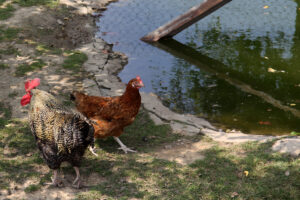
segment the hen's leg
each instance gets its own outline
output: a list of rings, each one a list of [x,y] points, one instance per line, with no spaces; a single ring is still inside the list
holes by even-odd
[[[80,176],[80,172],[78,167],[74,166],[74,169],[76,173],[76,177],[74,181],[73,180],[73,185],[78,189],[79,189],[81,185]]]
[[[120,148],[118,149],[122,149],[127,155],[127,152],[138,152],[129,148],[121,142],[121,140],[117,137],[113,136],[114,140],[120,145]]]

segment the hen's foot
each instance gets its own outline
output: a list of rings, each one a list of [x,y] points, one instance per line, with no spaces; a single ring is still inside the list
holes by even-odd
[[[127,155],[127,152],[138,152],[129,148],[125,145],[123,144],[121,140],[117,137],[113,136],[114,140],[121,146],[117,149],[119,149],[123,150]]]
[[[128,152],[138,152],[136,151],[131,149],[126,146],[122,146],[117,149],[119,149],[123,150],[125,153],[126,155],[127,153]]]
[[[89,146],[89,151],[94,155],[97,157],[98,157],[98,155],[95,151],[96,148],[94,147]]]

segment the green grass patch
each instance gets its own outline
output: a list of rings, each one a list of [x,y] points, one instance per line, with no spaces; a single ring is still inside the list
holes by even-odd
[[[1,5],[7,0],[0,0],[0,5]]]
[[[36,60],[31,64],[23,64],[19,66],[18,67],[16,70],[15,75],[19,77],[22,76],[23,76],[28,72],[33,71],[39,69],[40,69],[46,65],[43,61],[44,60],[38,59]]]
[[[8,4],[6,7],[2,8],[0,8],[0,20],[5,20],[9,18],[13,15],[13,13],[15,10],[12,5]]]
[[[11,110],[10,106],[9,106],[2,102],[0,102],[0,128],[3,128],[8,122],[11,117],[12,113],[11,115]]]
[[[191,200],[196,199],[211,200],[218,199],[284,199],[299,199],[300,195],[299,184],[300,172],[300,160],[284,155],[277,153],[272,153],[270,150],[272,143],[261,144],[257,143],[249,143],[242,145],[233,145],[229,147],[218,147],[216,143],[212,142],[213,147],[202,151],[205,159],[199,160],[188,166],[184,166],[168,161],[156,159],[151,156],[132,154],[127,155],[120,153],[109,152],[102,150],[98,158],[88,156],[87,160],[82,170],[84,175],[87,176],[93,171],[98,173],[102,181],[85,191],[78,194],[76,199],[96,199],[104,197],[108,199],[170,199],[174,200],[189,199]],[[127,140],[122,141],[127,144]],[[246,175],[246,170],[249,174]]]
[[[0,42],[3,41],[12,41],[12,40],[17,38],[18,34],[20,31],[20,29],[13,28],[9,28],[5,29],[2,27],[0,27]]]
[[[0,63],[0,70],[6,69],[9,68],[8,64]]]
[[[25,7],[34,6],[43,5],[52,6],[56,6],[60,3],[59,2],[58,0],[14,0],[14,3],[20,4],[18,5]]]
[[[66,59],[65,59],[63,64],[63,68],[71,70],[76,72],[80,71],[81,68],[84,62],[88,60],[88,59],[87,55],[81,52],[76,51],[74,52],[68,53]]]
[[[17,96],[18,96],[18,92],[14,91],[14,92],[9,93],[8,97],[13,98]]]
[[[27,193],[31,193],[36,191],[40,189],[41,187],[41,185],[37,184],[34,184],[30,185],[23,190]]]
[[[40,45],[42,44],[36,46],[36,51],[40,54],[46,53],[49,54],[61,55],[63,52],[63,50],[61,49],[50,47],[46,45]]]
[[[24,123],[20,121],[7,118],[5,124],[8,126],[0,126],[0,152],[1,156],[0,163],[0,172],[1,176],[0,189],[6,189],[10,183],[14,182],[21,183],[30,178],[35,178],[35,179],[40,177],[40,173],[35,170],[35,165],[44,163],[37,149],[34,138],[31,133],[30,129],[27,123]],[[28,191],[34,188],[29,188]]]
[[[18,49],[11,47],[6,48],[8,49],[2,49],[0,50],[0,54],[9,55],[14,55],[12,54],[16,55],[19,55],[20,53],[18,50]]]

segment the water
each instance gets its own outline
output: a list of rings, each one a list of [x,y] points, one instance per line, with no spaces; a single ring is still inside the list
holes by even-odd
[[[139,74],[146,86],[142,91],[155,93],[160,96],[166,106],[179,113],[190,113],[206,118],[220,127],[240,130],[252,134],[264,134],[277,135],[288,134],[293,131],[300,132],[300,37],[300,16],[299,5],[292,0],[240,0],[231,2],[174,37],[174,40],[168,40],[153,46],[138,40],[143,36],[188,10],[190,8],[202,2],[201,0],[191,0],[187,1],[179,0],[120,0],[119,2],[111,4],[98,23],[99,27],[98,35],[114,45],[114,50],[124,52],[129,58],[129,63],[119,75],[124,83]]]

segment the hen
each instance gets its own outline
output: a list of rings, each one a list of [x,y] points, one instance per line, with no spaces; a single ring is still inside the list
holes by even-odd
[[[79,92],[75,92],[71,95],[71,99],[75,100],[76,108],[89,119],[97,123],[93,124],[95,131],[94,138],[104,138],[112,135],[116,142],[120,145],[120,149],[122,149],[125,153],[130,152],[137,152],[130,149],[122,143],[118,137],[122,134],[124,128],[132,123],[138,113],[141,103],[141,97],[139,91],[140,88],[145,86],[139,76],[129,81],[125,91],[122,96],[108,97],[89,96]]]
[[[21,98],[21,105],[24,106],[30,102],[29,113],[29,119],[31,130],[36,140],[37,145],[43,156],[43,157],[49,168],[54,170],[52,182],[53,185],[58,186],[62,183],[58,178],[58,170],[62,162],[67,161],[74,167],[76,173],[76,177],[73,183],[73,185],[79,188],[81,183],[79,170],[80,162],[85,151],[89,145],[94,146],[94,129],[89,120],[79,113],[75,113],[65,108],[53,95],[41,90],[35,89],[40,83],[40,79],[27,80],[25,84],[26,93],[28,93]]]

